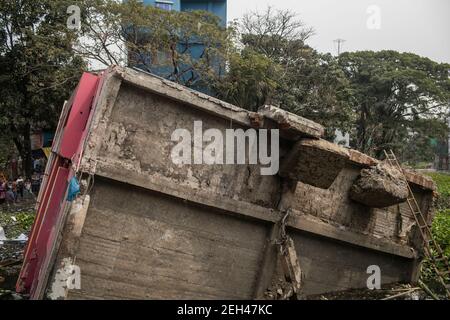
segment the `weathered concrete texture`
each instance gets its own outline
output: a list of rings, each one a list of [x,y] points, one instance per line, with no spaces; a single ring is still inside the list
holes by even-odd
[[[252,299],[262,265],[263,253],[270,226],[259,222],[221,214],[213,209],[180,202],[172,198],[143,189],[97,177],[76,257],[76,265],[81,269],[81,290],[68,290],[67,299]],[[366,268],[372,264],[379,265],[383,271],[382,284],[408,280],[412,260],[352,246],[304,232],[290,231],[289,235],[293,238],[304,277],[303,294],[312,294],[366,286],[367,277]]]
[[[329,189],[324,189],[319,188],[300,182],[298,182],[291,207],[307,217],[313,217],[336,227],[344,231],[357,233],[367,236],[372,236],[379,239],[384,239],[396,243],[406,245],[410,245],[415,221],[410,209],[406,202],[386,208],[371,208],[351,200],[349,196],[349,192],[354,182],[360,174],[361,168],[350,164],[346,165]],[[422,212],[426,213],[430,216],[430,208],[432,204],[433,192],[429,190],[425,192],[418,188],[413,188],[414,195],[420,205]]]
[[[397,169],[387,164],[379,163],[378,165],[371,168],[361,170],[361,173],[352,186],[349,195],[351,199],[369,207],[380,208],[387,207],[404,202],[407,198],[409,193],[407,183],[404,179],[402,173]]]
[[[257,276],[259,272],[263,249],[268,230],[265,225],[254,221],[243,220],[229,215],[224,215],[211,208],[201,207],[143,189],[97,177],[79,246],[76,262],[81,271],[81,290],[69,291],[68,299],[84,299],[92,297],[109,299],[252,299]]]
[[[174,164],[171,158],[171,150],[176,144],[171,138],[172,133],[179,128],[184,128],[193,132],[193,122],[201,119],[203,123],[203,131],[211,128],[220,129],[225,137],[225,130],[230,128],[230,121],[225,120],[200,111],[164,97],[154,94],[124,83],[118,93],[116,102],[112,108],[107,128],[102,134],[103,140],[97,156],[98,166],[110,169],[117,168],[132,180],[143,178],[148,181],[156,181],[162,185],[188,190],[196,190],[207,191],[233,199],[243,200],[266,207],[274,207],[278,198],[279,176],[264,176],[260,175],[259,165],[194,165],[180,165]],[[243,128],[233,122],[233,128]]]
[[[337,242],[318,237],[307,233],[298,232],[290,234],[294,240],[304,276],[304,286],[302,292],[307,295],[318,293],[339,291],[348,288],[362,288],[366,287],[368,278],[367,267],[371,265],[377,265],[382,269],[381,280],[382,284],[410,281],[410,267],[413,260],[403,258],[391,255],[387,255],[379,252],[350,246]]]
[[[352,163],[359,166],[368,167],[375,166],[379,161],[365,154],[353,149],[349,149],[349,156],[350,154],[349,161]]]
[[[251,113],[156,77],[126,69],[110,70],[96,108],[80,169],[84,173],[94,175],[95,182],[90,190],[91,199],[84,224],[62,239],[55,269],[60,269],[65,258],[71,258],[81,269],[81,290],[68,291],[68,299],[105,298],[170,299],[249,299],[266,288],[261,279],[270,279],[266,267],[275,230],[274,226],[287,211],[291,213],[286,221],[287,233],[293,240],[304,279],[304,294],[311,294],[366,286],[367,266],[373,264],[382,267],[382,283],[410,280],[416,267],[416,248],[421,246],[415,242],[414,220],[405,203],[381,209],[370,208],[350,199],[349,191],[362,170],[378,163],[375,159],[319,139],[324,129],[313,122],[272,107],[261,108],[260,113]],[[176,165],[171,160],[171,151],[176,142],[170,139],[175,129],[184,128],[193,133],[193,123],[198,120],[203,121],[203,130],[215,128],[224,133],[226,129],[280,128],[281,175],[261,176],[259,165]],[[412,188],[423,212],[429,213],[433,191],[426,188]]]
[[[263,116],[268,119],[272,120],[278,124],[278,128],[283,131],[288,131],[284,136],[292,139],[297,140],[301,137],[321,138],[324,133],[324,129],[321,125],[310,120],[291,113],[274,106],[268,105],[262,107],[258,110],[258,114]]]
[[[281,164],[280,173],[281,177],[287,177],[294,180],[309,184],[313,186],[326,189],[330,187],[345,165],[349,158],[349,154],[348,150],[337,145],[320,139],[303,139],[296,143]]]
[[[436,189],[436,185],[432,178],[412,171],[406,170],[404,170],[405,177],[407,178],[408,182],[415,184],[418,187],[423,190],[431,190],[435,191]]]
[[[345,288],[365,288],[367,283],[367,267],[371,265],[377,265],[382,269],[381,283],[385,284],[409,281],[412,261],[401,257],[388,255],[375,251],[350,246],[304,232],[292,232],[288,234],[294,239],[297,254],[303,275],[301,293],[307,295],[345,290]],[[280,299],[288,290],[289,286],[283,275],[281,263],[278,263],[271,279],[270,284],[264,294],[265,299]]]

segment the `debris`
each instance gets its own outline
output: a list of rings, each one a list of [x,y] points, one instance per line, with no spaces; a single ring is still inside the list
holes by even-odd
[[[3,245],[3,241],[7,240],[3,227],[0,226],[0,245]]]
[[[297,299],[300,298],[300,293],[302,281],[302,274],[300,266],[295,248],[294,242],[291,237],[286,234],[286,222],[288,217],[291,211],[288,209],[286,213],[281,221],[279,246],[280,246],[281,262],[283,269],[286,281],[291,284],[292,292],[293,293],[289,293],[288,297],[295,295]]]
[[[416,291],[421,289],[418,287],[410,289],[405,292],[400,293],[396,294],[393,295],[382,299],[380,300],[390,300],[403,296],[410,294],[411,294]]]
[[[28,237],[23,233],[21,234],[16,238],[15,237],[14,241],[24,241],[24,242],[28,241]]]
[[[419,280],[419,282],[418,282],[421,288],[435,300],[440,300],[438,296],[434,293],[433,292],[425,283]]]
[[[5,267],[16,264],[21,263],[21,260],[15,260],[9,259],[7,260],[1,261],[0,263],[0,267]]]
[[[382,285],[382,288],[378,290],[371,290],[366,288],[356,289],[350,289],[341,291],[325,293],[314,295],[310,295],[305,298],[308,300],[425,300],[429,299],[427,294],[419,287],[413,287],[409,284],[399,283],[393,283],[391,284]]]
[[[292,289],[292,294],[296,295],[297,299],[300,298],[300,293],[302,281],[302,274],[300,266],[296,252],[293,240],[288,236],[285,242],[281,247],[282,260],[282,264],[284,271],[286,280],[291,283]]]
[[[382,208],[405,202],[408,196],[408,187],[402,176],[402,173],[397,169],[383,163],[379,163],[378,165],[370,168],[361,170],[360,176],[356,180],[352,186],[349,195],[351,199],[367,206],[377,208]]]

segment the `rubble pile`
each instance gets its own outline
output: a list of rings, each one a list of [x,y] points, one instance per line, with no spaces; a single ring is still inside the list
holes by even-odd
[[[34,202],[30,201],[25,201],[9,208],[0,208],[0,300],[5,300],[10,299],[15,300],[22,299],[26,296],[20,295],[15,293],[15,286],[23,261],[23,256],[34,215]]]

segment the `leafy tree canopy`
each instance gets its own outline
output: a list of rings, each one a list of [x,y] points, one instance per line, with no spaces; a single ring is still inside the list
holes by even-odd
[[[364,152],[378,156],[381,155],[382,150],[388,148],[399,150],[407,138],[419,132],[424,134],[440,132],[441,139],[445,133],[444,118],[449,115],[450,87],[449,64],[438,63],[411,53],[401,53],[394,51],[382,51],[378,52],[362,51],[363,52],[343,53],[339,59],[339,64],[351,83],[352,101],[353,110],[356,116],[355,147]]]
[[[234,27],[237,32],[240,51],[240,58],[229,61],[229,72],[223,81],[220,91],[224,98],[242,107],[254,110],[267,103],[274,104],[282,108],[299,115],[321,123],[329,129],[330,137],[334,137],[334,128],[345,130],[351,126],[351,110],[348,103],[350,95],[348,88],[348,82],[334,57],[328,54],[321,54],[304,43],[313,34],[313,30],[304,26],[293,12],[282,10],[275,10],[269,7],[266,11],[248,13],[242,20],[234,22]]]
[[[208,12],[200,11],[181,12],[177,11],[169,11],[146,5],[141,1],[133,0],[122,2],[111,0],[82,0],[84,19],[76,51],[83,57],[95,60],[106,66],[113,64],[136,66],[148,72],[155,72],[172,81],[191,87],[200,83],[207,84],[218,74],[223,73],[223,64],[230,50],[232,50],[231,34],[221,25],[218,17]]]
[[[42,0],[38,1],[24,0],[5,0],[0,2],[0,127],[5,135],[11,136],[24,162],[27,175],[31,175],[31,159],[30,134],[33,129],[54,128],[64,101],[70,94],[77,83],[84,65],[82,59],[77,57],[72,50],[72,46],[75,36],[66,26],[68,2],[58,0]]]

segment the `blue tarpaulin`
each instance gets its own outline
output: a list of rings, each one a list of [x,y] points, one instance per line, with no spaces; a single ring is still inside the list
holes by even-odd
[[[68,196],[67,200],[69,201],[73,201],[80,192],[80,187],[78,182],[76,178],[74,177],[70,180],[69,185]]]

